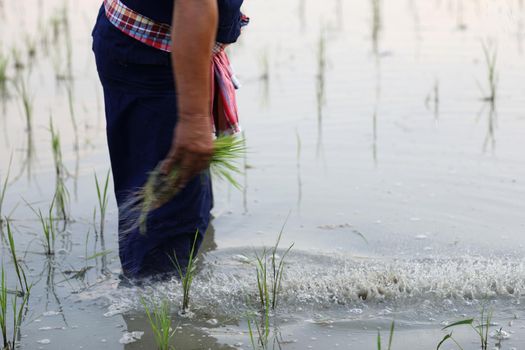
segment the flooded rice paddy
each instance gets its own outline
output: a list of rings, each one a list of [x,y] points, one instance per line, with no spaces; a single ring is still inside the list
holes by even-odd
[[[525,3],[520,0],[413,0],[245,1],[245,12],[253,19],[239,43],[230,49],[231,58],[243,86],[239,93],[242,123],[249,152],[243,162],[242,191],[216,181],[214,218],[205,240],[191,292],[191,315],[178,315],[183,290],[177,280],[133,286],[120,284],[116,224],[116,207],[111,188],[103,233],[94,173],[102,184],[109,165],[105,135],[103,99],[92,55],[90,32],[101,1],[0,0],[0,184],[10,175],[0,207],[2,217],[9,217],[18,259],[32,286],[17,342],[25,349],[153,349],[156,345],[141,300],[171,301],[175,349],[251,349],[258,346],[257,332],[252,346],[248,325],[261,324],[255,257],[272,245],[287,220],[277,255],[286,259],[277,308],[269,313],[268,349],[376,349],[379,329],[386,349],[391,321],[396,321],[392,349],[434,349],[451,329],[441,329],[455,321],[481,317],[481,311],[492,312],[487,348],[522,349],[525,345],[525,309],[522,304],[525,287],[525,51]],[[1,255],[9,291],[20,289],[8,242],[6,223],[3,219]],[[453,336],[464,349],[480,349],[480,338],[472,328],[464,326],[453,329]],[[53,255],[47,253],[39,209],[45,222],[57,224]],[[55,219],[65,213],[69,220],[46,220],[52,200]],[[55,194],[58,187],[63,195],[63,211]],[[451,340],[441,349],[459,349]],[[54,129],[55,148],[53,152],[50,118]],[[4,57],[6,79],[2,79]]]

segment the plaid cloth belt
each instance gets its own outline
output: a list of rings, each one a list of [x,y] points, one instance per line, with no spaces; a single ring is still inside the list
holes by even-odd
[[[215,134],[234,134],[240,132],[240,128],[238,120],[238,113],[235,92],[238,86],[228,58],[224,49],[227,45],[217,42],[213,49],[213,54],[211,70],[212,112],[211,118],[214,128]],[[163,23],[158,23],[151,19],[129,8],[119,0],[104,0],[104,6],[107,19],[118,29],[125,34],[147,45],[166,52],[171,52],[172,47],[171,38],[171,26]],[[246,25],[249,19],[243,15],[241,20],[242,25]]]

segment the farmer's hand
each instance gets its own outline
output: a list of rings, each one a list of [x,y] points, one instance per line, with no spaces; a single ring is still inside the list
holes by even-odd
[[[174,139],[169,154],[162,163],[161,170],[162,174],[167,174],[175,167],[179,167],[179,174],[176,182],[174,186],[180,189],[186,185],[189,180],[202,171],[208,168],[211,157],[213,153],[213,147],[211,125],[211,121],[209,116],[200,117],[195,116],[191,117],[181,117],[174,132]]]

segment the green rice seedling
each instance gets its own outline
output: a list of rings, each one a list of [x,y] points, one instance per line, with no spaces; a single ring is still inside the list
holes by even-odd
[[[74,93],[73,89],[74,83],[72,80],[69,80],[66,85],[66,88],[68,100],[68,106],[74,133],[74,139],[75,143],[74,146],[76,151],[80,150],[79,149],[79,137],[78,128],[75,111],[75,104]]]
[[[174,258],[172,261],[181,279],[181,283],[183,288],[183,298],[181,308],[181,313],[184,314],[189,310],[190,303],[190,299],[191,285],[192,285],[196,270],[196,261],[195,252],[196,244],[199,232],[197,231],[195,235],[194,239],[188,260],[188,263],[186,267],[182,266],[179,261],[174,251]]]
[[[372,12],[372,36],[371,34],[373,49],[373,53],[377,56],[379,52],[379,44],[382,27],[381,0],[371,0]]]
[[[19,294],[15,292],[11,300],[12,324],[12,333],[9,337],[7,326],[9,320],[8,307],[8,291],[6,281],[4,266],[2,265],[1,269],[0,288],[0,326],[2,337],[3,350],[13,350],[18,347],[16,343],[19,337],[21,324],[29,297],[30,294],[29,289],[21,298],[21,303],[18,303]]]
[[[318,157],[321,153],[322,149],[323,129],[323,108],[325,104],[326,100],[326,64],[326,40],[325,29],[323,28],[321,32],[318,44],[317,59],[317,65],[318,65],[316,90],[317,102],[317,142],[316,153]]]
[[[297,144],[296,157],[297,181],[298,187],[298,195],[297,202],[298,206],[300,206],[302,198],[302,187],[301,166],[302,143],[300,135],[298,131],[296,129],[296,140]]]
[[[7,234],[9,245],[11,255],[20,287],[20,293],[23,294],[29,293],[30,289],[30,286],[27,281],[26,275],[24,270],[20,264],[17,256],[15,243],[9,220],[6,217]]]
[[[325,79],[326,73],[326,36],[323,28],[321,32],[320,37],[318,42],[317,61],[318,68],[317,77],[317,96],[318,108],[320,108],[324,105],[325,101],[325,83],[326,77]]]
[[[387,350],[391,350],[392,346],[394,333],[395,329],[395,323],[393,320],[390,327],[390,330],[388,344]],[[382,350],[382,342],[381,335],[380,331],[378,331],[377,338],[377,348],[378,350]]]
[[[175,167],[166,175],[161,173],[159,164],[149,175],[145,185],[136,192],[121,209],[129,218],[128,223],[129,231],[139,227],[142,234],[145,234],[147,230],[147,220],[149,213],[153,210],[162,206],[176,195],[181,190],[172,186],[176,182],[179,176],[180,169]],[[238,189],[240,186],[234,178],[232,174],[238,174],[242,171],[238,168],[237,161],[245,152],[245,145],[242,139],[234,136],[220,136],[214,142],[214,150],[210,165],[210,169],[212,174],[229,182]],[[133,216],[138,213],[138,219]]]
[[[60,135],[55,131],[52,120],[50,117],[51,142],[55,171],[55,189],[54,200],[57,213],[60,219],[67,221],[69,218],[69,193],[65,184],[65,181],[67,172],[63,162],[60,138]]]
[[[11,163],[12,160],[10,160],[9,166],[4,180],[1,188],[0,189],[0,224],[4,223],[3,222],[3,205],[5,200],[5,196],[7,192],[9,179],[10,175]]]
[[[100,213],[100,221],[99,232],[102,236],[104,234],[104,230],[106,213],[108,202],[108,189],[110,174],[109,169],[105,179],[103,189],[95,172],[95,176],[94,174],[98,201]]]
[[[152,302],[150,307],[142,297],[141,300],[142,304],[146,312],[150,326],[153,332],[156,345],[158,350],[175,350],[175,348],[170,345],[171,339],[175,336],[176,327],[174,330],[172,326],[171,310],[169,302],[165,300],[159,304]]]
[[[14,85],[22,104],[24,116],[26,120],[26,129],[28,133],[32,133],[33,117],[33,98],[30,94],[27,88],[27,83],[24,77],[20,76],[16,79]]]
[[[56,9],[55,9],[53,14],[50,18],[49,21],[50,29],[51,27],[52,37],[53,43],[56,45],[60,36],[61,32],[61,28],[62,22],[61,13]]]
[[[18,48],[14,47],[12,50],[11,55],[13,58],[14,63],[14,67],[17,72],[20,72],[25,66],[22,60],[20,50],[19,52]]]
[[[0,53],[0,93],[5,94],[6,87],[8,79],[7,72],[8,65],[9,61],[9,58],[1,52]]]
[[[268,349],[270,332],[270,319],[269,310],[265,310],[262,316],[262,320],[260,321],[257,320],[257,315],[249,314],[247,316],[248,333],[250,338],[250,342],[252,346],[253,350],[264,350]]]
[[[285,222],[279,234],[276,242],[273,248],[269,251],[265,248],[261,256],[256,253],[256,262],[257,284],[259,299],[262,311],[266,312],[277,307],[284,271],[286,257],[293,247],[294,243],[285,251],[281,257],[276,254],[280,243],[286,222]]]
[[[25,41],[27,53],[29,60],[33,60],[35,58],[36,54],[36,44],[37,44],[35,39],[27,35],[25,39]]]
[[[458,321],[451,324],[443,328],[443,330],[454,328],[460,326],[466,325],[472,328],[480,339],[481,350],[487,350],[488,348],[489,330],[491,325],[492,315],[492,311],[487,311],[484,306],[481,312],[481,316],[479,322],[475,325],[475,319],[473,318]],[[461,350],[462,348],[460,345],[453,337],[452,332],[444,336],[435,350],[439,350],[443,344],[445,344],[448,340],[453,341]]]
[[[73,52],[73,47],[69,17],[69,10],[65,2],[61,10],[62,16],[61,14],[62,22],[66,51],[66,58],[68,77],[73,80],[72,58]]]
[[[482,100],[492,103],[496,101],[498,82],[499,84],[499,75],[496,69],[497,67],[497,62],[498,52],[497,48],[493,45],[483,42],[482,45],[487,73],[488,94],[484,89],[480,87],[480,88],[484,93],[485,95]]]
[[[430,91],[426,97],[425,101],[425,105],[427,109],[431,109],[431,106],[434,112],[434,118],[436,122],[439,118],[439,114],[440,95],[439,88],[439,80],[436,79],[433,86],[432,90]]]
[[[9,349],[10,344],[9,343],[9,338],[7,333],[7,329],[8,313],[7,315],[8,307],[7,286],[6,286],[4,266],[3,263],[1,269],[0,292],[0,325],[2,336],[2,342],[3,346],[2,349]]]
[[[261,52],[259,63],[260,61],[260,72],[261,70],[260,79],[262,83],[261,86],[261,97],[260,101],[261,107],[266,107],[268,104],[270,95],[270,63],[269,54],[267,49]]]
[[[54,250],[56,234],[56,230],[55,219],[53,216],[53,211],[55,200],[54,198],[49,209],[48,214],[48,218],[46,219],[40,210],[37,213],[41,224],[44,236],[44,239],[42,240],[45,252],[45,254],[49,256],[54,255]]]

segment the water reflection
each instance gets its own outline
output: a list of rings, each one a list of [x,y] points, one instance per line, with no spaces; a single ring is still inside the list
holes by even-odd
[[[261,94],[260,105],[263,107],[268,107],[270,100],[270,70],[269,53],[267,48],[262,54],[260,60],[260,65],[261,71],[260,75],[261,87]]]
[[[250,167],[248,163],[248,156],[247,152],[244,152],[243,157],[243,177],[244,181],[242,190],[243,204],[244,214],[248,214],[248,171]],[[246,142],[246,136],[244,130],[242,133],[242,138],[245,150],[246,149],[248,149]],[[211,223],[210,226],[212,226]]]
[[[343,4],[342,0],[336,0],[335,9],[334,7],[335,12],[336,24],[336,29],[338,30],[342,30],[344,25],[344,19],[343,14],[344,16],[343,9]]]
[[[522,56],[523,52],[523,43],[525,35],[525,29],[524,8],[524,1],[520,0],[518,4],[520,14],[517,23],[516,39],[517,41],[518,51]]]
[[[185,317],[181,317],[176,311],[177,305],[172,305],[172,324],[177,327],[177,331],[175,335],[173,344],[176,349],[215,349],[219,350],[236,349],[238,348],[222,344],[213,334],[218,334],[223,337],[240,336],[237,334],[233,334],[224,327],[239,327],[239,321],[225,315],[209,314],[205,308],[194,310],[195,314],[191,319]],[[125,345],[125,349],[129,350],[149,348],[154,348],[155,340],[146,316],[144,312],[140,311],[135,311],[123,314],[123,318],[127,325],[126,329],[130,332],[135,331],[143,331],[145,332],[141,340],[137,342]],[[215,241],[215,229],[212,222],[210,223],[200,248],[199,254],[204,255],[217,249],[217,245]],[[202,268],[202,258],[198,262],[198,269]]]
[[[487,125],[487,131],[484,140],[483,144],[482,149],[484,153],[489,150],[494,152],[496,148],[496,141],[495,130],[497,126],[497,113],[496,106],[494,102],[489,102],[491,103],[485,104],[478,116],[478,120],[484,113],[486,117]],[[488,104],[488,109],[486,108]],[[485,110],[487,110],[485,114]]]
[[[372,12],[372,31],[371,35],[372,43],[372,51],[377,57],[379,53],[379,47],[380,37],[382,29],[381,0],[371,0]]]
[[[173,346],[177,349],[206,349],[229,350],[239,349],[237,347],[221,344],[217,338],[212,335],[216,332],[226,337],[230,336],[227,331],[222,327],[231,326],[238,326],[237,322],[226,318],[218,320],[214,319],[210,322],[203,321],[199,321],[200,317],[191,318],[191,321],[186,318],[181,318],[177,313],[172,313],[172,324],[178,327],[174,337]],[[122,314],[128,331],[144,331],[144,335],[140,341],[124,345],[124,349],[127,350],[151,349],[155,348],[155,340],[145,313],[137,312]],[[216,321],[219,326],[212,326]]]
[[[463,0],[455,0],[457,1],[456,12],[456,25],[457,29],[462,31],[467,29],[467,25],[464,19],[464,4]]]
[[[302,187],[301,166],[301,162],[302,144],[300,134],[297,129],[296,131],[296,135],[297,149],[296,158],[297,180],[297,184],[298,188],[297,195],[297,205],[299,209],[300,209],[302,198]]]
[[[300,21],[300,24],[301,32],[304,32],[304,30],[306,27],[306,0],[299,0],[298,12],[298,16]]]
[[[418,6],[417,5],[415,0],[411,0],[409,1],[410,11],[411,11],[414,24],[415,44],[416,42],[415,55],[417,57],[419,57],[420,53],[421,45],[422,41],[421,28],[421,23]]]
[[[318,158],[322,152],[323,136],[323,109],[326,101],[325,92],[326,66],[326,37],[325,30],[324,27],[321,31],[318,43],[317,60],[317,82],[316,86],[317,116],[317,141],[316,154]]]
[[[440,99],[439,80],[435,79],[434,85],[431,90],[428,94],[425,100],[425,105],[428,110],[432,110],[433,112],[434,120],[436,124],[439,120],[439,114],[440,112],[439,107],[440,103]]]

